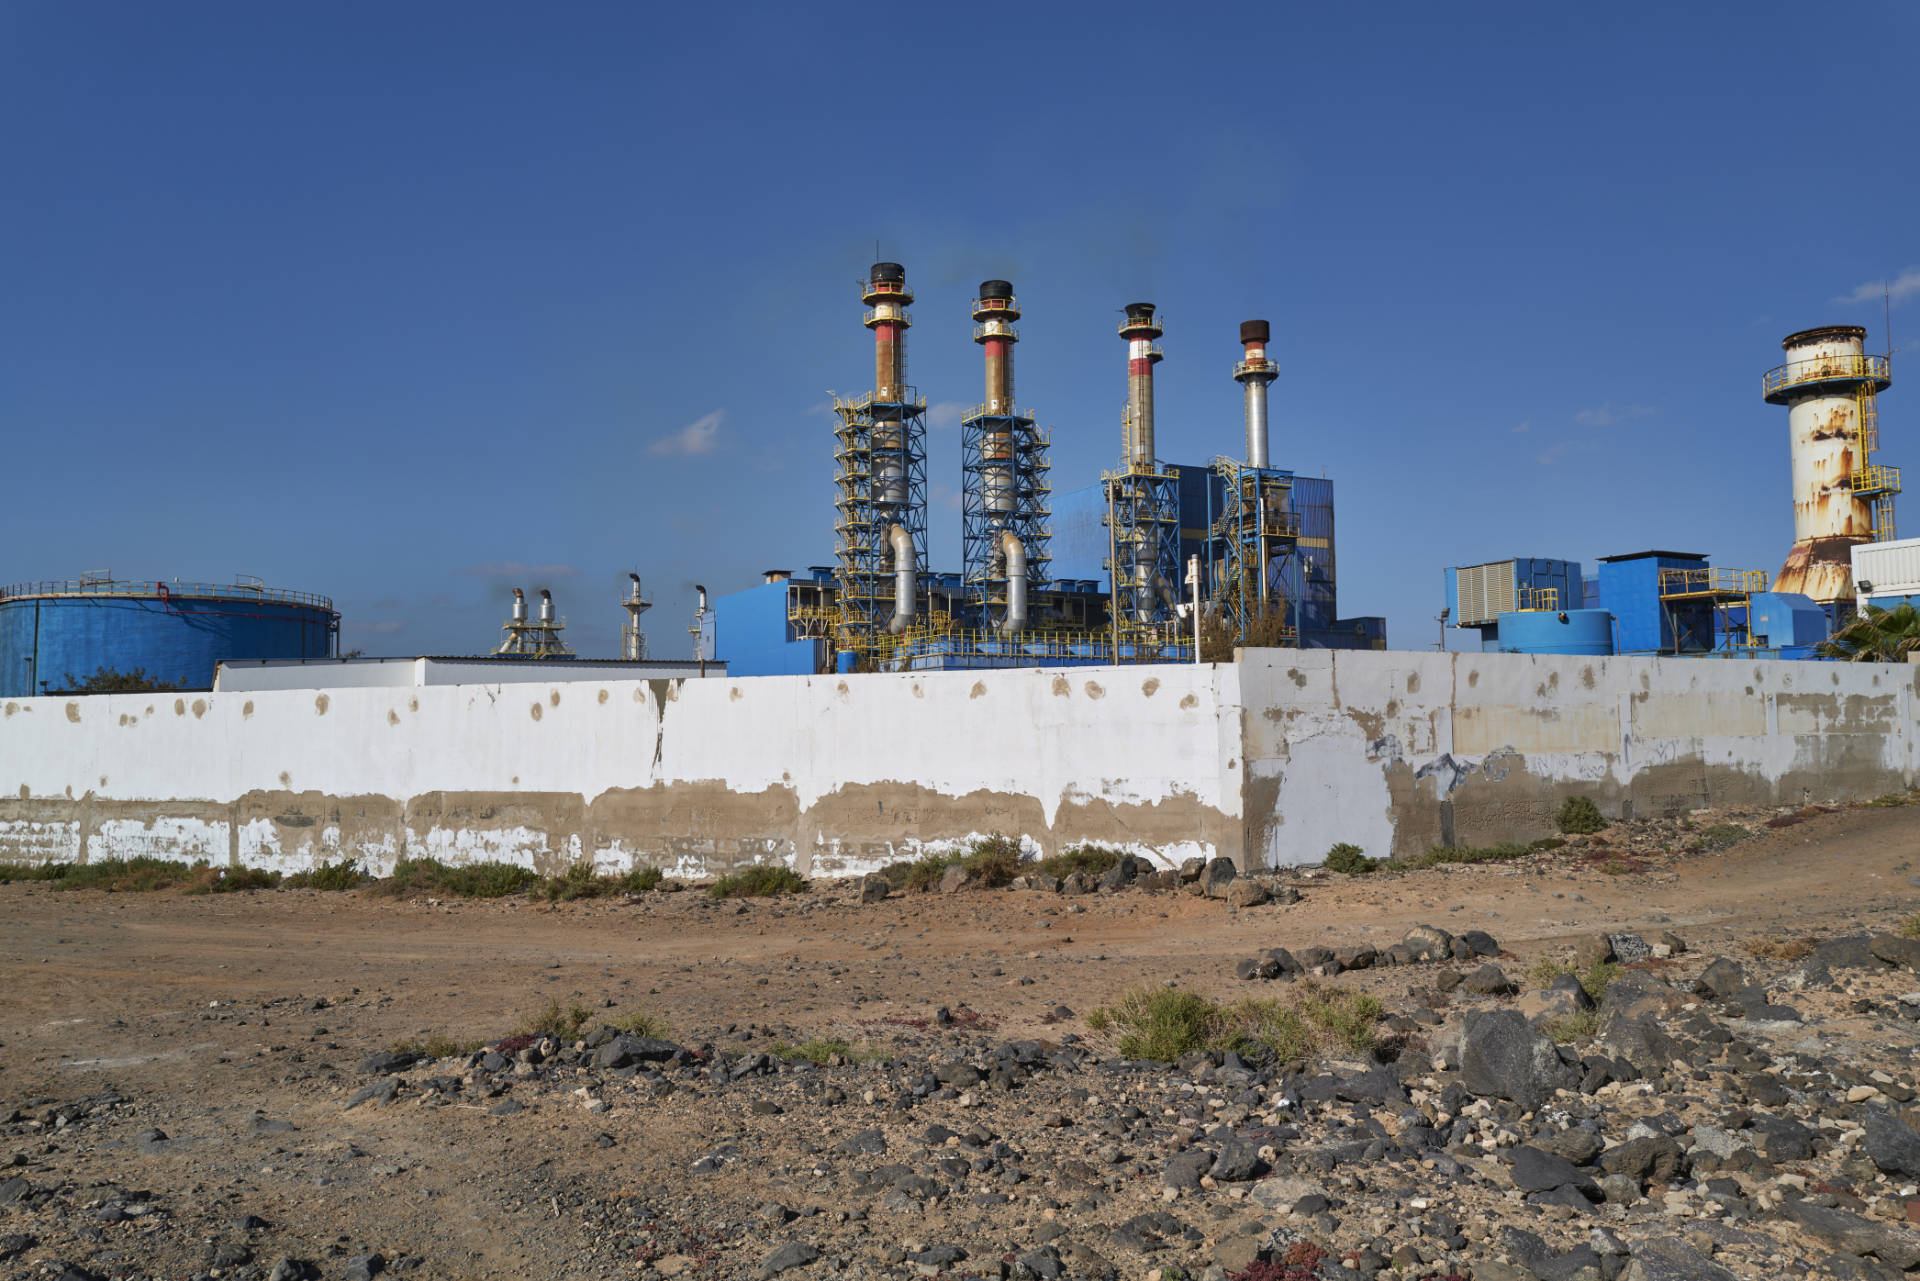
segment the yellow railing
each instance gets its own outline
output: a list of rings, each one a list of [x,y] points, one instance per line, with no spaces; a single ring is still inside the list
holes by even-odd
[[[1277,374],[1277,364],[1271,360],[1264,360],[1236,362],[1233,368],[1233,374],[1236,379],[1246,374],[1261,373],[1268,373]]]
[[[1665,568],[1660,570],[1659,586],[1661,598],[1700,596],[1722,596],[1747,595],[1767,592],[1769,577],[1766,571],[1749,571],[1717,567]]]
[[[1003,337],[1018,342],[1017,331],[1011,323],[1002,320],[974,325],[972,339],[977,342],[988,336]],[[990,329],[990,325],[998,327]]]
[[[1556,611],[1560,608],[1558,588],[1523,585],[1517,588],[1516,595],[1517,607],[1519,611]]]
[[[867,409],[876,402],[875,392],[869,391],[855,397],[834,397],[834,407],[836,411],[857,413]],[[883,401],[877,403],[890,404],[904,404],[924,409],[928,403],[923,395],[917,398],[898,401]]]
[[[1879,464],[1871,464],[1854,471],[1850,477],[1850,485],[1857,497],[1867,495],[1900,493],[1900,473],[1898,468]]]
[[[962,415],[962,421],[968,421],[990,415],[1016,419],[1031,423],[1035,417],[1032,411],[1016,406],[1000,410],[991,409],[989,403],[983,403],[974,406]]]
[[[1808,360],[1792,362],[1770,370],[1763,376],[1763,396],[1771,396],[1789,387],[1809,383],[1855,379],[1867,379],[1880,383],[1890,382],[1890,362],[1887,356],[1837,354]]]

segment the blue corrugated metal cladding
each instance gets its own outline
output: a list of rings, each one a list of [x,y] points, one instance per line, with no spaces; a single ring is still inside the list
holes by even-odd
[[[241,597],[156,595],[23,595],[0,601],[0,696],[19,697],[69,691],[104,667],[125,674],[141,668],[149,679],[184,689],[211,689],[216,663],[230,659],[321,658],[333,654],[338,614],[320,605]]]

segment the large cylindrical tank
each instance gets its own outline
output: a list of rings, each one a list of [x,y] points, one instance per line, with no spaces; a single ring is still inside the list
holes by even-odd
[[[211,689],[217,663],[228,660],[330,657],[334,653],[339,617],[326,597],[241,583],[230,585],[83,580],[20,583],[0,589],[0,696],[21,697],[74,691],[104,669],[124,676],[140,670],[148,681],[183,689]]]
[[[1499,651],[1517,653],[1606,656],[1613,654],[1613,638],[1610,612],[1601,608],[1555,612],[1547,610],[1499,613],[1497,620]]]

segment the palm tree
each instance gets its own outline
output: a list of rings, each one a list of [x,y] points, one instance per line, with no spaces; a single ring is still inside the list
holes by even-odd
[[[1817,653],[1823,657],[1862,662],[1905,662],[1909,653],[1920,648],[1920,612],[1911,604],[1903,604],[1891,610],[1870,606],[1827,641],[1817,646]]]

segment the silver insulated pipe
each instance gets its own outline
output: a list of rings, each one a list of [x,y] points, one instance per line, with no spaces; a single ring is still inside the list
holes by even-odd
[[[1243,384],[1245,403],[1246,462],[1252,467],[1269,468],[1268,386],[1277,376],[1277,365],[1267,358],[1266,350],[1270,337],[1270,326],[1266,320],[1251,320],[1241,323],[1240,336],[1244,349],[1243,359],[1234,367],[1234,378]]]
[[[902,633],[912,622],[916,613],[917,583],[917,562],[911,533],[903,525],[895,524],[889,528],[888,537],[894,554],[895,570],[895,609],[889,623],[889,631],[896,635]]]
[[[1027,580],[1027,558],[1024,545],[1012,530],[1001,530],[999,540],[1006,574],[1007,594],[1005,615],[998,627],[1002,633],[1016,633],[1025,629],[1028,623]]]

